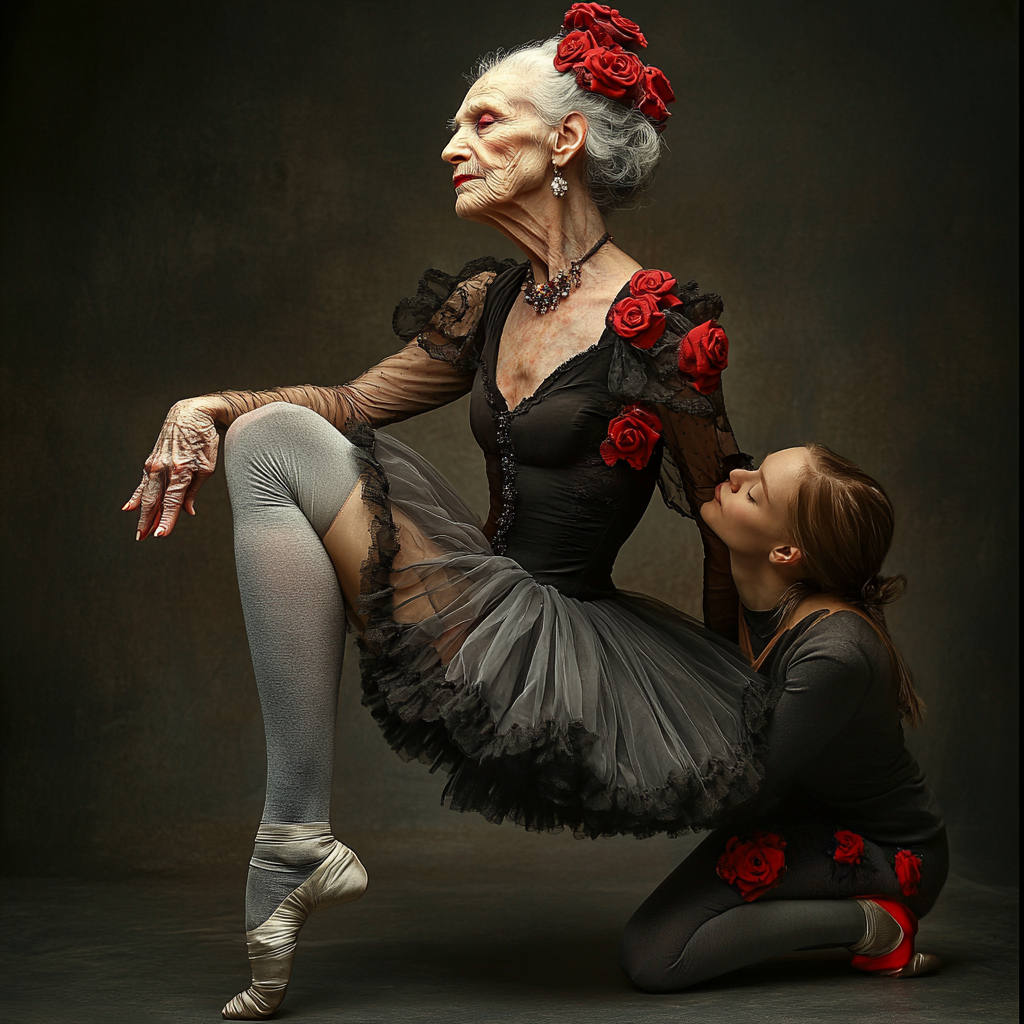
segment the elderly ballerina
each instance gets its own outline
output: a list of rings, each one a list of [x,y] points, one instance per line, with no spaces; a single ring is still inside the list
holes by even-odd
[[[699,510],[732,468],[745,465],[726,418],[720,379],[728,358],[719,298],[658,269],[645,269],[611,242],[604,215],[635,203],[654,175],[673,91],[664,75],[639,58],[647,43],[637,25],[601,4],[575,4],[554,38],[484,61],[453,122],[453,136],[441,155],[452,170],[457,215],[495,228],[521,248],[525,263],[478,258],[454,276],[431,269],[394,316],[404,347],[347,385],[219,393],[176,403],[169,414],[128,509],[140,509],[139,536],[167,536],[217,462],[218,428],[228,427],[225,450],[238,576],[267,739],[267,796],[246,886],[246,924],[253,983],[224,1007],[225,1018],[252,1019],[270,1015],[284,998],[299,929],[312,911],[361,896],[367,876],[355,855],[335,839],[329,821],[334,729],[346,617],[358,633],[364,702],[398,754],[447,770],[446,805],[539,830],[570,827],[579,835],[650,835],[702,826],[753,795],[761,778],[762,737],[771,688],[724,637],[736,637],[737,605],[725,547],[701,522]],[[695,517],[703,539],[705,627],[652,598],[618,591],[611,580],[614,559],[659,486],[672,508]],[[483,525],[428,462],[378,428],[454,400],[471,392],[471,429],[485,456],[492,502]]]

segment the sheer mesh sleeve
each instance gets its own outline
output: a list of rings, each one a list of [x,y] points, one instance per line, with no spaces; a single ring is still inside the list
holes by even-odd
[[[627,402],[653,405],[662,421],[664,449],[659,486],[666,504],[680,514],[695,519],[702,538],[704,553],[704,614],[706,625],[735,642],[738,637],[738,597],[732,580],[728,550],[703,522],[699,511],[702,504],[713,499],[715,488],[735,468],[749,468],[752,460],[739,449],[728,419],[721,385],[712,394],[701,394],[679,370],[678,353],[681,339],[696,326],[719,317],[724,307],[720,296],[710,293],[700,294],[694,281],[678,288],[682,304],[665,312],[666,330],[661,339],[650,349],[640,349],[620,337],[615,347],[609,378],[609,390]]]
[[[467,263],[455,276],[435,269],[428,270],[421,279],[416,295],[402,301],[395,310],[392,329],[405,341],[415,340],[431,358],[448,363],[462,372],[472,372],[476,367],[482,332],[478,331],[489,286],[499,274],[516,265],[516,260],[485,257]]]
[[[224,406],[224,423],[270,402],[286,402],[309,407],[345,433],[364,427],[379,428],[451,402],[470,391],[478,353],[480,324],[489,284],[516,261],[486,257],[470,262],[455,276],[431,269],[424,274],[415,295],[400,302],[393,316],[393,329],[407,344],[347,384],[332,386],[300,385],[275,388],[265,391],[225,391],[217,394]]]
[[[382,427],[451,402],[469,392],[474,375],[460,370],[451,364],[434,360],[413,341],[393,355],[387,357],[348,384],[333,386],[303,385],[278,387],[264,391],[223,391],[215,395],[225,406],[225,415],[217,417],[225,424],[249,411],[274,402],[284,402],[308,407],[326,419],[342,432],[348,433],[360,427]]]

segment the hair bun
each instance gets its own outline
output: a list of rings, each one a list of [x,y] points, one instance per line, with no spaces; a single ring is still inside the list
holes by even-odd
[[[865,605],[885,605],[897,599],[904,593],[907,584],[906,577],[900,574],[887,577],[876,575],[870,578],[861,588],[861,598]]]

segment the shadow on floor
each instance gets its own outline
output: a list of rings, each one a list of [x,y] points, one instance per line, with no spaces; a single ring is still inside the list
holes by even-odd
[[[900,1022],[1016,1021],[1016,893],[952,879],[933,913],[923,922],[919,947],[942,956],[945,970],[936,976],[903,982],[855,974],[842,950],[795,954],[745,968],[676,996],[649,996],[635,990],[617,968],[616,946],[621,925],[647,892],[647,879],[617,886],[594,886],[586,877],[494,882],[414,878],[387,871],[360,902],[313,917],[303,933],[292,986],[277,1019],[304,1024],[324,1022],[423,1022],[429,1024],[634,1022],[682,1020],[704,1022]],[[247,981],[238,882],[199,882],[188,879],[91,882],[43,879],[6,879],[3,887],[5,1022],[12,1024],[124,1024],[215,1022],[222,1003]]]

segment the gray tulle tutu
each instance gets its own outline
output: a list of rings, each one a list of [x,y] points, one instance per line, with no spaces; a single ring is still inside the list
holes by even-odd
[[[496,823],[508,818],[533,831],[569,827],[582,836],[675,833],[709,827],[722,813],[752,797],[762,776],[759,752],[766,714],[774,698],[765,681],[747,666],[737,649],[680,612],[646,596],[620,592],[606,599],[579,601],[537,581],[514,560],[493,553],[476,517],[436,470],[418,454],[385,433],[366,431],[351,438],[360,446],[364,463],[362,498],[373,514],[372,545],[363,568],[363,609],[369,625],[360,639],[363,698],[393,748],[406,759],[417,759],[450,774],[443,799],[452,809],[477,811]]]

